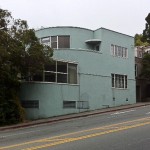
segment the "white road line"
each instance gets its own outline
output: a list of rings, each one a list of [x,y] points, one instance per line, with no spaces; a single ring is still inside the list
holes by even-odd
[[[39,132],[43,130],[34,130],[36,131],[31,131],[19,133],[13,134],[13,133],[8,135],[0,136],[0,139],[7,138],[8,137],[22,135],[29,134]]]
[[[128,111],[116,112],[110,115],[116,115],[120,114],[127,113],[135,111],[136,110],[130,110]]]
[[[150,112],[147,112],[146,115],[150,114]]]

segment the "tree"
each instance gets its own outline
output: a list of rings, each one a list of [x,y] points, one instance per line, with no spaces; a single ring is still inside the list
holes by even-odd
[[[34,29],[29,29],[29,28],[26,21],[24,20],[18,19],[14,19],[11,15],[11,14],[8,10],[4,10],[0,8],[0,125],[5,124],[14,123],[22,121],[24,116],[23,113],[24,113],[22,108],[20,104],[18,93],[20,87],[20,83],[19,80],[33,74],[43,69],[44,64],[48,63],[52,60],[51,58],[53,54],[53,50],[48,46],[43,46],[35,35],[35,33]]]
[[[143,35],[141,34],[136,34],[134,38],[135,44],[135,46],[148,46],[150,44],[147,42],[143,42],[142,37],[143,39]]]
[[[146,23],[144,31],[143,29],[143,34],[136,34],[134,38],[135,40],[135,46],[149,46],[150,44],[150,12],[146,18],[145,17]]]
[[[150,54],[146,53],[143,58],[142,61],[142,67],[143,65],[142,70],[141,76],[145,78],[150,80]]]
[[[143,31],[143,36],[142,40],[145,42],[148,42],[150,45],[150,12],[146,18],[145,17],[146,22],[147,22],[144,30]]]
[[[149,53],[145,53],[143,59],[142,60],[142,64],[143,68],[142,66],[142,71],[141,76],[147,79],[150,79],[150,54]],[[143,40],[141,41],[148,43],[149,46],[150,44],[150,12],[146,18],[145,17],[146,23],[146,25],[144,30],[143,31],[143,35],[141,39]]]

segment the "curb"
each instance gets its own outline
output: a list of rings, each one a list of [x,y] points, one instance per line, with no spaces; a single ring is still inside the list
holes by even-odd
[[[38,125],[50,123],[55,123],[65,120],[75,119],[78,118],[82,118],[95,115],[99,114],[103,114],[116,111],[125,110],[133,108],[136,108],[145,106],[150,105],[150,103],[143,103],[145,104],[135,105],[126,105],[121,107],[123,108],[115,108],[117,107],[112,108],[109,110],[102,110],[102,109],[96,112],[92,111],[79,113],[70,115],[69,117],[69,115],[60,117],[61,118],[54,118],[56,119],[50,118],[52,119],[47,119],[47,121],[35,122],[28,123],[16,125],[4,127],[0,127],[0,131],[3,131],[12,129],[16,129],[20,128],[33,126]]]

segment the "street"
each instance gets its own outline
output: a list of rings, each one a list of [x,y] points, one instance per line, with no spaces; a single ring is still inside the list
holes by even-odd
[[[150,105],[141,107],[129,109],[101,114],[80,118],[63,121],[55,123],[49,123],[41,125],[23,128],[3,131],[0,131],[0,150],[40,150],[38,149],[50,150],[100,150],[146,150],[150,149]]]

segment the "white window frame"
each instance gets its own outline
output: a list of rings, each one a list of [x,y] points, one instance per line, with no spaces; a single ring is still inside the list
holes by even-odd
[[[115,57],[128,58],[128,49],[124,47],[113,44],[112,43],[110,47],[111,55]]]
[[[47,45],[51,47],[52,46],[52,42],[51,37],[54,37],[52,36],[46,36],[48,37],[44,37],[40,39],[40,43],[44,45]],[[54,35],[55,38],[56,36],[56,40],[57,44],[56,48],[53,49],[60,49],[59,46],[59,39],[58,41],[59,36],[69,36],[70,37],[70,35]],[[42,41],[43,39],[47,39],[45,38],[49,38],[49,41],[51,42],[43,43]],[[70,44],[70,38],[69,39],[69,46]]]
[[[75,101],[63,100],[63,109],[76,109],[77,105],[77,101]],[[67,103],[68,103],[68,104],[67,105]]]
[[[111,76],[111,78],[112,88],[123,89],[127,89],[128,81],[127,75],[117,74],[112,73]]]
[[[41,42],[44,46],[45,45],[51,46],[51,41],[50,37],[44,37],[40,39],[40,44]],[[43,44],[43,39],[49,39],[49,42],[44,42]]]
[[[55,64],[54,65],[56,66],[56,70],[55,71],[51,70],[43,70],[42,73],[42,80],[40,82],[47,82],[62,84],[70,84],[75,85],[73,84],[77,85],[79,83],[78,70],[78,64],[74,62],[68,62],[59,60],[55,60]],[[76,66],[76,72],[75,70],[76,75],[75,73],[76,78],[75,79],[77,80],[73,80],[72,79],[73,83],[69,82],[69,75],[72,75],[70,74],[69,73],[69,64],[72,64]],[[58,71],[58,62],[60,62],[65,63],[67,68],[66,72],[62,72]],[[54,74],[55,80],[56,81],[47,81],[46,78],[46,73],[49,73]],[[58,75],[66,75],[66,82],[58,82]],[[39,82],[34,80],[33,81],[33,77],[32,80],[30,80],[28,81],[32,81]]]

